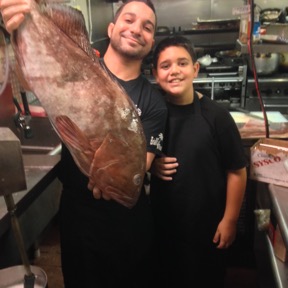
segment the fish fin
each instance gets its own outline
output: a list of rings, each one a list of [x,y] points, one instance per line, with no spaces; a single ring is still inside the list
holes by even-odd
[[[109,186],[104,189],[106,190],[101,192],[107,194],[109,198],[114,200],[120,204],[130,209],[134,207],[138,199],[138,197],[130,197],[130,196],[119,193],[119,190],[114,188],[110,186]],[[105,198],[105,197],[106,196],[102,197]]]
[[[90,167],[94,156],[94,152],[89,139],[79,128],[69,117],[62,115],[56,117],[56,128],[60,136],[70,151],[74,160],[80,169],[85,175],[89,176]]]
[[[90,148],[89,141],[89,140],[85,135],[73,121],[67,116],[62,115],[56,117],[56,126],[61,136],[65,142],[69,143],[69,145],[75,149],[80,150],[84,148],[85,150]]]
[[[109,132],[104,139],[100,147],[96,151],[91,165],[89,181],[95,184],[107,198],[110,198],[127,207],[131,208],[138,200],[143,181],[145,169],[140,170],[126,160],[125,151],[130,151],[129,143]],[[140,177],[140,181],[135,181],[135,174],[140,175],[143,171],[143,175],[138,177]]]
[[[81,11],[77,9],[70,6],[61,4],[54,3],[49,3],[45,8],[44,12],[58,28],[70,38],[88,54],[94,61],[98,61],[98,58],[94,50],[90,44],[88,32],[86,28],[85,21],[84,17]]]

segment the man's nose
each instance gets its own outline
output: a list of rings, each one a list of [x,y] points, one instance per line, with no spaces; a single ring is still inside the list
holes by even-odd
[[[138,34],[140,34],[142,29],[141,24],[136,21],[137,22],[134,22],[130,29],[132,33],[140,35]]]

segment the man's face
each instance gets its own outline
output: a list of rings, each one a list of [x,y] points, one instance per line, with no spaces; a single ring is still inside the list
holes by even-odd
[[[151,50],[154,43],[154,39],[155,23],[156,21],[154,12],[146,4],[139,2],[131,2],[124,7],[115,23],[110,23],[108,30],[108,34],[110,38],[110,44],[114,50],[115,50],[123,56],[134,59],[143,59]]]

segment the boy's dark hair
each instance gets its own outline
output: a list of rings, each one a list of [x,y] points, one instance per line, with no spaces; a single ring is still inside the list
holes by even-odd
[[[179,47],[183,47],[190,55],[192,59],[193,63],[197,61],[196,53],[195,53],[193,45],[190,40],[182,36],[179,36],[175,35],[177,36],[170,36],[160,41],[156,47],[153,54],[153,66],[156,70],[157,66],[157,64],[159,57],[160,53],[167,48],[173,46]]]
[[[120,14],[123,9],[128,3],[135,2],[140,2],[145,4],[154,12],[156,21],[157,23],[156,11],[154,5],[151,0],[127,0],[122,2],[124,3],[119,7],[114,16],[114,18],[113,22],[115,23],[117,20]],[[156,27],[155,28],[156,30]]]

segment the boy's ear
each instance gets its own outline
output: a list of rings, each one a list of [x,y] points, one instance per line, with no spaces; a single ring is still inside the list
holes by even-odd
[[[194,76],[197,77],[200,69],[200,63],[197,61],[196,61],[193,66],[194,68]]]

